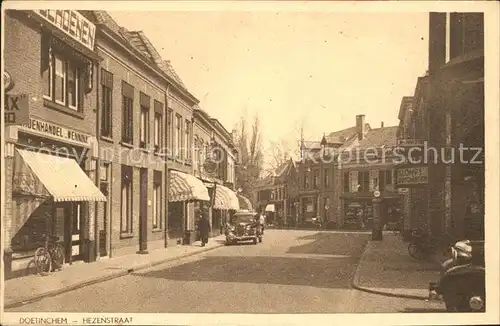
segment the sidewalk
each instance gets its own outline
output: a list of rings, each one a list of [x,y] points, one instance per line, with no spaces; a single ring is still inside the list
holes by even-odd
[[[428,299],[428,288],[429,282],[433,282],[438,280],[440,268],[440,264],[444,257],[435,257],[432,261],[416,260],[408,255],[407,243],[403,242],[400,236],[396,235],[391,232],[384,232],[384,236],[382,241],[369,241],[361,258],[353,279],[352,286],[359,290],[372,293],[390,296],[423,300]]]
[[[144,255],[137,254],[121,256],[109,259],[104,259],[91,263],[78,263],[66,266],[60,271],[52,273],[47,276],[33,275],[8,280],[5,282],[4,297],[4,308],[6,309],[33,301],[67,292],[86,286],[126,275],[133,272],[200,253],[218,248],[224,245],[225,235],[210,238],[208,243],[205,247],[201,247],[199,240],[191,245],[180,245],[154,250]]]

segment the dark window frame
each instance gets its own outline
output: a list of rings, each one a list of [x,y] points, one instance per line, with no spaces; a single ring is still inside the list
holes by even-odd
[[[100,108],[101,112],[100,136],[105,138],[112,139],[113,135],[113,90],[114,86],[113,79],[113,74],[103,68],[101,68],[101,104]]]
[[[132,237],[134,229],[133,226],[134,219],[133,218],[133,178],[133,167],[124,165],[121,165],[121,176],[120,197],[121,201],[120,214],[120,233],[121,237]],[[126,199],[127,201],[126,206],[127,212],[125,212],[126,216],[124,216],[124,188],[127,188]]]
[[[121,141],[126,144],[133,145],[134,139],[134,120],[133,116],[134,110],[134,87],[122,80],[122,130]]]

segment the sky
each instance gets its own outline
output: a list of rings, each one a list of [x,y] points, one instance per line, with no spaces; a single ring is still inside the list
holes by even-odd
[[[242,115],[250,119],[257,114],[261,122],[263,148],[268,154],[271,141],[293,142],[298,139],[301,121],[305,121],[304,134],[306,140],[319,140],[323,134],[354,126],[356,114],[365,114],[366,121],[375,129],[383,121],[385,126],[398,125],[397,117],[402,97],[413,95],[417,78],[425,74],[427,68],[428,30],[428,13],[322,12],[241,12],[187,11],[125,12],[109,11],[116,22],[130,30],[142,30],[152,42],[163,58],[170,61],[190,92],[201,101],[199,105],[231,131]]]

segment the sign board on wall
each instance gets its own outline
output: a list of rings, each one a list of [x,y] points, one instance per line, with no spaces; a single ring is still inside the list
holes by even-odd
[[[25,124],[29,122],[29,98],[27,94],[20,94],[16,95],[12,94],[5,94],[4,103],[4,117],[6,126],[11,125],[20,125]]]
[[[26,130],[30,132],[34,131],[35,133],[55,139],[63,141],[72,141],[80,144],[85,146],[89,146],[90,142],[90,135],[89,135],[54,124],[34,118],[30,118],[28,123],[21,126],[20,130]]]
[[[94,51],[94,45],[96,28],[95,25],[82,15],[74,10],[33,10],[36,14],[75,40],[89,49]]]
[[[398,139],[397,141],[397,145],[400,146],[404,147],[407,146],[411,147],[412,146],[422,146],[424,145],[424,141],[421,139]]]
[[[400,187],[407,188],[407,187],[423,185],[428,183],[428,166],[411,166],[409,167],[401,167],[396,169],[396,187]]]

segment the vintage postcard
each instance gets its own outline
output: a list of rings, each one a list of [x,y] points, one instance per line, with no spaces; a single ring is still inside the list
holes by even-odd
[[[417,1],[136,1],[6,1],[2,7],[1,223],[1,325],[301,325],[316,324],[463,325],[499,323],[499,218],[499,3],[492,1],[447,2]]]

